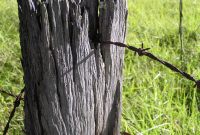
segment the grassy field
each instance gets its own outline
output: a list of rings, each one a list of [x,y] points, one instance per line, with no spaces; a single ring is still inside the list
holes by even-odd
[[[153,135],[200,135],[200,113],[198,110],[198,106],[200,106],[200,95],[196,90],[193,83],[172,72],[156,62],[144,57],[135,56],[132,52],[126,50],[124,70],[123,104],[122,121],[122,130],[133,134],[144,135],[148,134]],[[128,0],[129,11],[127,43],[136,46],[140,47],[140,43],[143,42],[145,47],[150,47],[152,52],[157,56],[172,63],[177,66],[194,75],[195,78],[200,78],[200,6],[200,0],[184,0],[183,13],[184,18],[183,22],[184,38],[184,53],[183,64],[181,64],[180,56],[179,25],[179,0]],[[17,8],[15,0],[0,0],[0,88],[4,89],[15,94],[23,87],[23,83],[22,79],[23,75],[22,69],[20,63],[20,49],[19,44]],[[13,99],[3,94],[0,94],[0,134],[1,134],[13,105]],[[9,134],[22,134],[23,124],[23,104],[18,109],[12,122]]]
[[[1,88],[7,91],[16,95],[19,91],[19,90],[23,88],[23,74],[20,62],[20,55],[21,57],[20,50],[19,42],[18,25],[18,18],[17,5],[16,0],[0,0],[0,90]],[[8,119],[9,115],[10,112],[13,107],[13,98],[6,95],[0,93],[0,134],[1,134]],[[23,105],[22,105],[18,108],[13,120],[11,123],[10,127],[9,135],[15,134],[17,135],[22,134],[23,122]]]

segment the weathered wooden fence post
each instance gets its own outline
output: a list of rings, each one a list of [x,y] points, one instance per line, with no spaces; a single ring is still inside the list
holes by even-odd
[[[95,41],[100,33],[102,41],[112,40],[113,41],[124,42],[125,38],[127,13],[126,0],[61,0],[18,0],[20,27],[20,36],[22,52],[22,63],[24,71],[25,93],[25,126],[26,134],[35,135],[90,135],[115,135],[119,134],[121,107],[122,71],[124,54],[124,49],[117,46],[97,44]]]

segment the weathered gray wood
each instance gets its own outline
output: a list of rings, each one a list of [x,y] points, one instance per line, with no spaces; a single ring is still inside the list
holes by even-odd
[[[98,0],[50,0],[42,2],[34,0],[18,0],[20,25],[20,36],[22,52],[22,63],[24,71],[25,93],[25,126],[26,134],[35,135],[40,135],[44,134],[49,135],[101,135],[114,135],[119,134],[121,107],[122,71],[124,53],[124,49],[117,46],[96,44],[94,41],[97,37],[97,33],[101,33],[104,41],[108,40],[122,42],[125,40],[127,10],[126,5],[126,0],[104,0],[99,9],[98,4]]]

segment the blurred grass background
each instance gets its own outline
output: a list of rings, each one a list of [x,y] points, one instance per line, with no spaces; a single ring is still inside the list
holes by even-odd
[[[200,115],[198,108],[200,109],[200,95],[193,86],[193,83],[172,72],[168,69],[157,63],[145,57],[140,57],[136,56],[131,52],[126,50],[124,70],[123,102],[122,121],[122,130],[132,134],[169,135],[200,135]],[[143,42],[145,47],[150,47],[152,52],[157,56],[172,63],[177,66],[194,75],[195,78],[200,78],[200,6],[200,0],[183,0],[183,20],[184,42],[184,64],[181,66],[180,56],[179,23],[179,0],[128,0],[129,13],[128,20],[128,28],[127,43],[139,47],[141,42]],[[18,25],[17,5],[16,0],[0,0],[0,88],[1,88],[16,95],[23,87],[23,73],[20,62],[21,55],[20,52]],[[13,98],[0,93],[0,134],[1,134],[9,116],[9,113],[13,107]],[[10,125],[9,134],[23,134],[23,104],[21,104]]]
[[[0,89],[2,89],[6,90],[6,91],[14,94],[17,95],[23,87],[23,73],[20,60],[21,56],[19,41],[18,24],[19,23],[18,18],[17,5],[16,0],[0,0]],[[10,113],[13,108],[13,104],[14,98],[12,97],[8,97],[7,95],[0,93],[0,134],[2,134],[2,132],[7,122]],[[18,108],[14,117],[10,125],[9,135],[19,135],[23,133],[22,131],[23,125],[23,103],[21,102],[20,108]]]

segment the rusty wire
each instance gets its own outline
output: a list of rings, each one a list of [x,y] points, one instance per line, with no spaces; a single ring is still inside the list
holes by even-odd
[[[11,112],[8,120],[3,132],[3,135],[6,135],[8,131],[9,127],[11,121],[14,116],[16,109],[20,104],[21,99],[22,101],[22,97],[24,90],[23,88],[20,93],[19,93],[17,97],[16,95],[16,98],[14,102],[14,106],[12,111]]]
[[[14,98],[18,97],[17,96],[2,89],[0,89],[0,93],[3,93]],[[21,96],[20,100],[24,100],[23,96],[22,98]]]
[[[196,80],[193,76],[181,70],[168,62],[165,61],[160,59],[148,51],[151,48],[143,48],[143,42],[141,48],[133,47],[135,46],[130,46],[120,42],[104,41],[99,41],[99,43],[104,44],[112,44],[117,46],[126,48],[136,53],[140,56],[146,56],[154,60],[159,62],[160,63],[173,71],[178,73],[187,79],[194,82],[197,89],[200,89],[200,80]],[[22,97],[24,90],[23,88],[20,93],[16,96],[12,94],[0,89],[0,92],[16,98],[14,102],[14,106],[12,111],[11,112],[8,120],[6,125],[4,129],[3,135],[6,135],[8,131],[9,127],[9,125],[11,121],[14,116],[16,109],[20,104],[20,101],[24,99]]]
[[[98,43],[107,44],[111,44],[121,47],[123,47],[135,52],[136,53],[140,56],[146,56],[154,60],[159,62],[160,63],[173,71],[178,73],[187,79],[192,81],[194,82],[196,87],[198,88],[196,89],[200,89],[200,80],[196,80],[193,76],[181,70],[168,62],[165,61],[160,59],[151,53],[147,51],[151,48],[145,48],[144,50],[143,46],[143,42],[142,44],[142,48],[137,48],[133,46],[130,46],[120,42],[104,41],[101,42],[101,41]]]
[[[4,90],[0,89],[0,93],[3,93],[9,96],[16,98],[16,96],[15,95]]]

